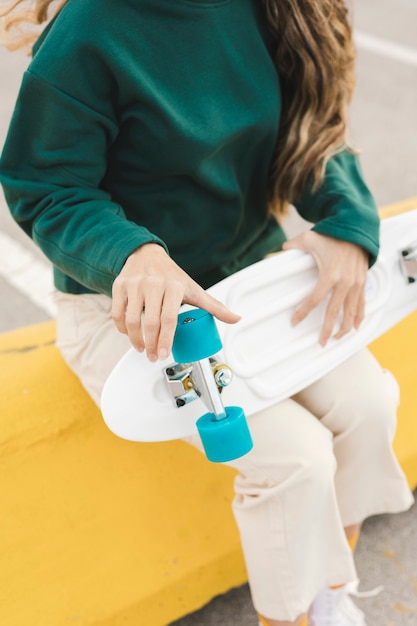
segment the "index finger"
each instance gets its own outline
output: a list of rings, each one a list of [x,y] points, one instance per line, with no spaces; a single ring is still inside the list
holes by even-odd
[[[196,291],[188,295],[184,301],[188,304],[194,305],[205,310],[221,321],[231,324],[237,323],[241,318],[241,316],[233,312],[223,303],[209,294],[204,290],[199,287]]]

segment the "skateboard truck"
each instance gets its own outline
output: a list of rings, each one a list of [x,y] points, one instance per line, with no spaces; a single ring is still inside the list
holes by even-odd
[[[415,241],[400,252],[400,261],[401,269],[408,283],[413,283],[417,281],[417,241]]]
[[[176,405],[178,409],[199,397],[210,411],[198,419],[196,424],[207,458],[214,462],[226,462],[240,457],[250,451],[253,445],[243,408],[234,406],[224,407],[220,394],[222,388],[232,381],[232,370],[226,365],[218,363],[212,356],[221,350],[222,344],[213,316],[201,309],[193,309],[192,311],[182,312],[179,316],[172,351],[176,363],[165,368],[164,373]]]
[[[201,398],[204,404],[215,414],[225,418],[225,412],[221,399],[219,395],[224,387],[231,383],[233,375],[230,367],[224,364],[220,363],[214,358],[210,358],[192,363],[183,364],[173,363],[163,370],[168,386],[176,407],[180,408],[192,401]]]

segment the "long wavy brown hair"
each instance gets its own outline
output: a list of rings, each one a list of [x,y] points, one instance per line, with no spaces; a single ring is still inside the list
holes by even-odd
[[[323,179],[327,161],[335,154],[347,146],[347,125],[348,107],[354,90],[355,49],[353,44],[347,6],[343,0],[261,0],[265,8],[268,23],[275,40],[274,61],[279,75],[282,88],[282,112],[275,154],[271,166],[269,195],[272,208],[278,215],[284,211],[287,204],[300,197],[308,184],[315,190]]]
[[[278,138],[270,172],[269,195],[271,210],[278,216],[284,212],[287,205],[301,196],[307,184],[313,189],[318,187],[323,179],[326,164],[330,157],[347,146],[347,112],[353,91],[355,54],[347,7],[344,0],[258,0],[264,8],[268,24],[274,38],[274,62],[279,76],[282,89],[282,107]],[[2,43],[10,49],[30,48],[38,36],[42,26],[60,10],[67,0],[8,0],[0,11],[2,30]]]
[[[67,0],[3,0],[0,5],[0,43],[10,50],[15,50],[22,49],[30,54],[32,46],[38,37],[44,25],[60,10]]]

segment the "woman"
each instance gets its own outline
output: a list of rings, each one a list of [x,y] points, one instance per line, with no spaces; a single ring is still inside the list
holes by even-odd
[[[228,275],[278,249],[300,248],[313,255],[320,271],[317,286],[294,313],[293,324],[301,322],[326,296],[328,300],[320,341],[324,347],[332,334],[338,339],[362,322],[366,272],[378,254],[378,218],[374,201],[363,180],[355,154],[346,146],[346,115],[353,88],[354,54],[346,7],[341,0],[70,0],[53,5],[57,13],[33,47],[33,59],[24,78],[1,161],[0,177],[13,217],[53,261],[58,312],[58,343],[65,359],[98,404],[106,375],[131,344],[152,361],[165,358],[170,351],[178,310],[182,302],[202,307],[227,323],[238,323],[239,317],[203,290]],[[406,510],[413,500],[391,448],[395,425],[395,402],[387,392],[386,375],[366,350],[296,396],[254,416],[249,421],[255,448],[232,464],[238,471],[233,509],[240,532],[253,600],[261,624],[275,626],[347,626],[364,624],[364,616],[349,599],[347,583],[357,578],[352,552],[363,519],[373,514]],[[42,23],[49,18],[50,0],[34,0],[32,11],[16,0],[4,11],[4,25],[12,46],[27,45],[31,35],[20,28],[29,22]],[[290,201],[315,228],[288,242],[278,222]],[[340,312],[341,324],[333,330]],[[189,442],[201,448],[196,437]]]

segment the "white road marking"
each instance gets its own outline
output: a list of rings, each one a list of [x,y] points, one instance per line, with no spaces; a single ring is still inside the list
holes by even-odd
[[[29,299],[36,305],[53,318],[56,314],[56,308],[52,298],[52,293],[54,290],[52,268],[48,263],[36,258],[33,254],[6,234],[0,232],[0,276]]]
[[[354,31],[354,38],[358,48],[398,62],[412,66],[417,67],[417,49],[392,42],[367,33],[359,31]]]

